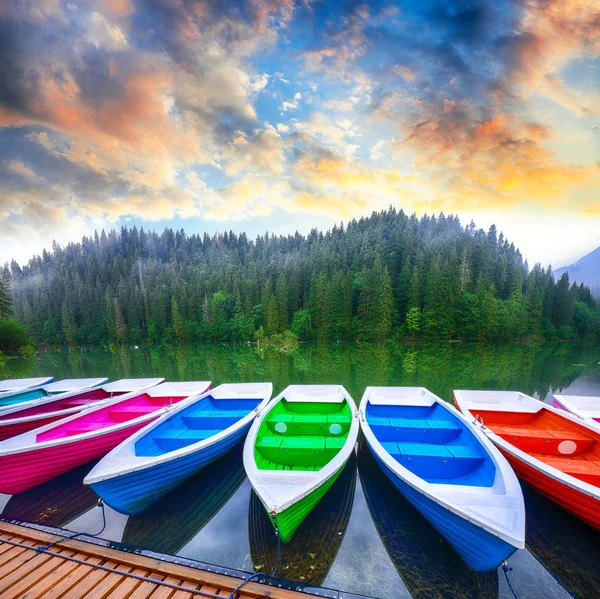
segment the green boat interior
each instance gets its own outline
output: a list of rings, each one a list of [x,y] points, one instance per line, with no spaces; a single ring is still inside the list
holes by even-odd
[[[317,471],[330,462],[341,449],[346,441],[352,421],[352,413],[347,401],[339,403],[323,402],[292,402],[282,399],[266,416],[259,429],[255,445],[255,458],[258,468],[264,470],[292,470]]]

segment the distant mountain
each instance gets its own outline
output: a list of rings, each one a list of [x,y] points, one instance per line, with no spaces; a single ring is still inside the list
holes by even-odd
[[[560,268],[554,271],[554,276],[558,279],[564,272],[568,272],[570,282],[576,281],[579,283],[583,283],[588,286],[595,297],[600,299],[600,247],[588,254],[572,265]]]

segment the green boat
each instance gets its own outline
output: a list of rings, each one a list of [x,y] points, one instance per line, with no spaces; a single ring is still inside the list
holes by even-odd
[[[280,536],[282,542],[288,542],[303,521],[336,480],[354,450],[357,439],[359,424],[355,404],[344,388],[338,385],[293,385],[288,387],[270,403],[266,410],[258,416],[251,428],[244,447],[244,465],[250,481]]]

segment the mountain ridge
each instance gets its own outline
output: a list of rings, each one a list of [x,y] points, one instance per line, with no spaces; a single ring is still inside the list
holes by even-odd
[[[557,279],[561,277],[563,273],[568,272],[570,282],[576,281],[579,283],[583,283],[588,286],[595,297],[600,299],[600,246],[594,250],[581,258],[573,264],[559,268],[554,271],[554,275]]]

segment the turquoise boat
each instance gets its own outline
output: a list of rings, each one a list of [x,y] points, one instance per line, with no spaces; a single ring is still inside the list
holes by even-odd
[[[76,391],[90,389],[108,381],[106,377],[99,378],[65,379],[59,381],[53,382],[51,377],[48,379],[28,379],[32,381],[38,380],[42,382],[38,385],[21,388],[17,388],[12,391],[1,393],[2,386],[0,386],[0,412],[8,409],[18,404],[21,408],[35,405],[36,400],[46,398]],[[15,383],[10,381],[4,381],[5,388],[11,389],[7,383]]]

